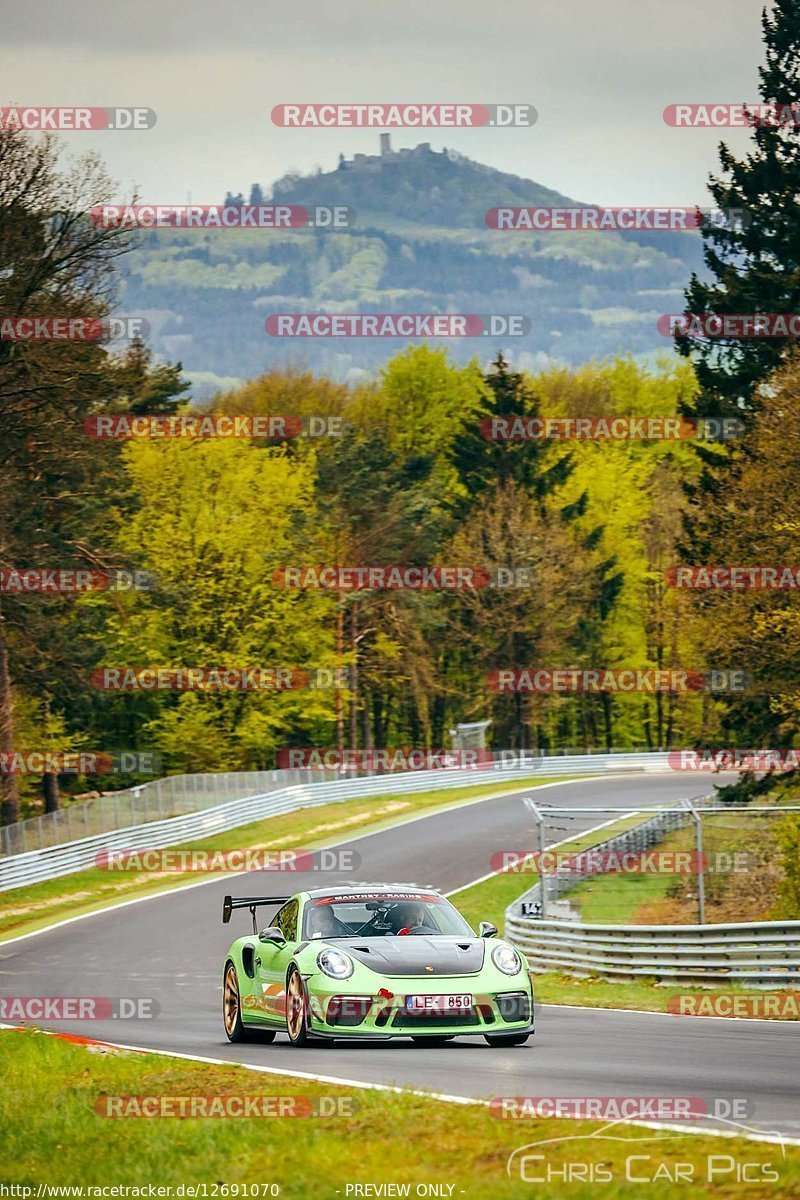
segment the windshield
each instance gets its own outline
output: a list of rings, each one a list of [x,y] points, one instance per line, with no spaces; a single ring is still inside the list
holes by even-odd
[[[393,896],[333,896],[310,900],[305,909],[303,937],[307,939],[349,937],[365,938],[413,935],[424,936],[475,937],[474,932],[456,910],[444,898],[432,894],[410,895],[406,893]]]

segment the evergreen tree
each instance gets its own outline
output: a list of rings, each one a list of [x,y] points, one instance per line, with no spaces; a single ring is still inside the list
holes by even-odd
[[[525,421],[539,416],[539,406],[534,390],[524,375],[511,370],[501,351],[486,376],[487,394],[482,419],[466,429],[454,445],[453,460],[467,494],[459,506],[461,517],[487,489],[512,482],[541,499],[567,478],[570,471],[570,455],[563,454],[554,460],[551,451],[552,443],[547,441],[513,440],[492,437],[493,421],[508,421],[518,416]]]
[[[719,210],[744,209],[745,220],[704,227],[704,257],[714,281],[704,282],[694,275],[687,290],[686,314],[795,313],[800,302],[800,223],[797,216],[800,191],[800,110],[797,105],[800,88],[800,8],[795,0],[776,0],[771,13],[761,15],[767,60],[759,72],[761,100],[778,115],[775,121],[751,113],[755,146],[742,161],[735,158],[725,143],[720,144],[719,155],[723,176],[710,178],[709,189]],[[702,416],[739,414],[745,417],[759,406],[758,385],[777,367],[793,344],[793,339],[757,337],[726,343],[717,338],[701,341],[694,338],[677,337],[679,352],[694,359],[701,392],[692,411]]]

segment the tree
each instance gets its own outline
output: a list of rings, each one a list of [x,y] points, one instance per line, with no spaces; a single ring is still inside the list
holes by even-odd
[[[457,506],[458,515],[464,516],[471,503],[488,489],[512,481],[541,499],[567,478],[570,470],[569,454],[552,455],[553,443],[545,441],[507,440],[491,437],[492,420],[506,421],[517,416],[526,422],[540,416],[540,407],[532,382],[521,373],[512,371],[500,351],[485,378],[485,402],[475,420],[467,426],[453,447],[453,460],[467,494]]]
[[[693,276],[685,297],[687,314],[797,313],[800,300],[800,223],[797,216],[800,185],[800,111],[796,108],[800,86],[800,10],[795,0],[775,0],[772,10],[761,15],[767,59],[759,71],[761,100],[787,116],[783,123],[761,121],[752,113],[754,148],[743,160],[736,160],[724,142],[719,145],[719,157],[723,175],[710,179],[709,188],[718,210],[743,210],[748,219],[706,226],[703,230],[705,261],[714,281],[705,282]],[[738,339],[731,343],[679,337],[676,345],[682,354],[695,358],[701,392],[691,410],[702,416],[741,414],[746,418],[761,404],[759,384],[781,363],[794,339],[761,337]]]
[[[154,574],[154,590],[111,597],[99,592],[84,603],[104,608],[107,629],[96,651],[96,666],[313,669],[333,667],[331,640],[325,626],[325,596],[277,588],[273,580],[273,570],[297,561],[302,530],[314,522],[312,464],[290,457],[283,448],[263,449],[241,439],[181,439],[132,443],[124,453],[126,473],[137,498],[136,510],[119,524],[118,548]],[[265,769],[292,735],[316,740],[331,718],[332,698],[329,689],[124,692],[106,698],[121,722],[127,714],[161,752],[167,770]]]
[[[190,390],[190,384],[181,378],[182,363],[153,364],[151,351],[138,335],[132,338],[126,350],[108,363],[110,393],[112,401],[103,405],[103,412],[130,412],[138,415],[167,414],[176,411],[182,396]]]
[[[0,340],[0,469],[4,481],[0,494],[0,566],[17,568],[78,565],[79,514],[95,451],[82,431],[83,419],[104,396],[106,351],[99,341]],[[65,171],[59,170],[56,143],[50,138],[36,140],[18,130],[0,130],[0,312],[7,316],[103,318],[111,308],[114,260],[130,246],[124,230],[97,228],[88,218],[89,209],[112,199],[112,187],[97,160],[90,156]],[[29,600],[6,597],[0,622],[0,749],[14,749],[13,682],[20,674],[10,651],[25,645],[25,615],[32,607]],[[4,823],[16,821],[19,809],[19,790],[15,776],[0,777]]]
[[[770,379],[759,410],[726,471],[696,509],[695,520],[700,540],[713,545],[714,557],[705,564],[745,566],[796,564],[800,523],[800,494],[797,487],[797,446],[800,435],[800,358],[796,354]],[[726,723],[741,745],[789,744],[800,728],[800,613],[796,590],[755,590],[691,592],[687,597],[695,614],[696,636],[716,664],[744,669],[753,679],[746,694],[733,694],[726,702]]]
[[[451,598],[446,637],[442,639],[442,652],[450,669],[449,687],[456,693],[461,716],[480,716],[491,712],[493,744],[498,748],[525,750],[542,745],[542,707],[539,697],[516,691],[491,694],[488,676],[498,668],[536,668],[563,656],[575,618],[583,560],[567,522],[559,513],[547,509],[531,491],[512,479],[486,491],[453,538],[448,557],[459,564],[470,564],[490,571],[496,580],[498,568],[524,569],[527,573],[527,586],[495,586],[461,592]]]
[[[5,486],[0,492],[0,567],[22,569],[89,567],[109,571],[139,564],[123,558],[112,544],[113,514],[131,507],[119,461],[121,443],[91,440],[83,426],[87,417],[104,412],[169,412],[189,386],[180,378],[180,365],[155,365],[142,339],[134,339],[123,354],[112,357],[103,338],[83,341],[0,341],[0,468]],[[93,157],[64,172],[59,169],[56,143],[0,131],[0,266],[0,311],[7,315],[105,318],[113,308],[116,258],[131,246],[127,232],[96,228],[87,216],[90,209],[115,195],[110,183]],[[0,656],[0,726],[6,750],[24,734],[36,742],[58,736],[66,746],[85,729],[108,732],[97,697],[88,684],[91,654],[100,635],[98,609],[76,603],[74,595],[4,595]],[[19,812],[19,788],[14,778],[6,778],[4,820],[13,821]],[[59,803],[55,776],[43,779],[46,808]],[[12,710],[15,699],[24,721],[16,730]]]

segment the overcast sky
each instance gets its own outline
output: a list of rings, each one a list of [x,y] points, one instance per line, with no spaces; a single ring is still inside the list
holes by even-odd
[[[377,152],[377,130],[274,128],[269,117],[273,104],[296,101],[533,103],[540,121],[531,129],[393,131],[396,148],[427,140],[579,198],[610,204],[705,203],[705,178],[715,166],[719,131],[668,128],[662,121],[662,108],[673,102],[740,102],[757,100],[757,69],[763,58],[758,0],[413,0],[300,0],[290,4],[269,0],[243,5],[224,0],[84,0],[56,9],[53,0],[0,0],[0,102],[30,105],[144,105],[157,111],[158,124],[150,131],[63,134],[68,150],[97,149],[120,186],[120,200],[136,185],[144,200],[172,203],[220,201],[226,189],[246,191],[254,180],[266,185],[288,170],[332,169],[340,153]],[[747,132],[728,131],[725,138],[739,151],[747,144]]]

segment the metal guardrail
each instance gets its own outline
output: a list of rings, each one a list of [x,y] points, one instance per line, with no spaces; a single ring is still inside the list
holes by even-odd
[[[267,817],[358,797],[399,794],[523,779],[535,776],[566,776],[666,770],[669,766],[667,752],[546,757],[509,766],[490,764],[473,769],[453,768],[374,775],[342,779],[339,773],[308,769],[217,776],[169,777],[174,780],[199,779],[209,780],[209,794],[216,796],[223,785],[240,791],[238,797],[178,816],[138,823],[134,820],[89,836],[0,857],[0,892],[68,874],[93,866],[100,851],[163,848],[222,833]],[[180,786],[173,784],[177,789],[173,801],[180,802]]]
[[[751,983],[763,986],[800,985],[800,921],[780,923],[764,922],[745,924],[690,926],[615,926],[583,925],[574,921],[533,919],[506,915],[506,936],[527,955],[535,971],[555,971],[580,976],[595,975],[615,979],[645,977],[663,981],[687,983]]]
[[[577,976],[599,976],[611,979],[652,978],[662,982],[716,984],[727,982],[767,986],[800,985],[800,921],[668,926],[587,925],[575,920],[542,918],[534,914],[541,905],[541,885],[537,883],[509,906],[505,915],[505,935],[526,955],[535,971],[556,971]],[[691,814],[684,810],[671,810],[590,848],[594,851],[611,850],[620,853],[645,852],[668,832],[691,821]],[[547,900],[571,889],[590,875],[572,872],[568,875],[547,875]]]
[[[0,828],[0,855],[18,854],[125,828],[129,828],[215,807],[221,803],[300,783],[364,778],[376,773],[308,768],[294,768],[261,771],[175,775],[147,782],[132,788],[67,805],[53,813],[43,814]],[[559,775],[569,765],[569,773],[581,773],[581,764],[613,759],[615,770],[631,769],[631,762],[653,759],[659,769],[667,769],[667,752],[558,753],[546,756],[536,755],[519,767],[534,773],[546,764],[553,765]],[[468,772],[503,769],[503,762],[477,765]]]
[[[138,786],[67,805],[54,812],[40,815],[0,828],[0,855],[19,854],[121,829],[155,822],[215,807],[224,802],[302,782],[311,782],[316,778],[334,778],[333,772],[322,774],[308,770],[269,770],[271,771],[175,775],[146,782]]]

